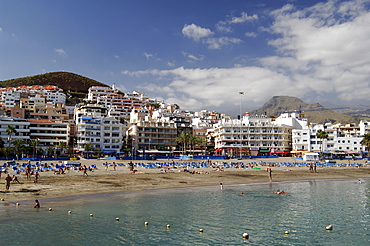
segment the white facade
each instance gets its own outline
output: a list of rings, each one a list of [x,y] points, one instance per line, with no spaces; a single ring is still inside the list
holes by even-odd
[[[233,119],[229,120],[224,119],[214,126],[213,132],[213,136],[215,140],[215,150],[222,154],[239,155],[244,151],[248,150],[254,155],[273,153],[286,154],[290,153],[291,147],[291,129],[292,127],[284,125],[279,125],[273,122],[271,119],[264,116],[244,116],[242,120]]]
[[[123,133],[123,126],[116,117],[109,117],[106,115],[107,111],[104,107],[92,106],[87,106],[76,107],[76,117],[77,139],[77,149],[84,149],[85,144],[92,144],[95,149],[99,149],[103,152],[110,153],[115,153],[119,152],[122,147]]]
[[[6,146],[7,146],[16,139],[21,139],[26,140],[30,139],[30,130],[29,128],[30,124],[27,120],[9,117],[3,117],[1,118],[0,119],[0,136],[3,141],[4,141],[5,145]],[[8,128],[8,126],[12,126],[15,128],[16,132],[9,135],[6,131]]]

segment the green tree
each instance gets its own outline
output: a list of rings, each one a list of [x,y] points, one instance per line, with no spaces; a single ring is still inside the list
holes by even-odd
[[[54,153],[54,147],[53,146],[49,146],[47,150],[47,153],[48,157],[52,157]]]
[[[88,143],[84,145],[84,150],[87,151],[93,151],[94,149],[94,145],[90,143]]]
[[[10,146],[11,135],[16,133],[17,132],[14,126],[10,125],[9,124],[7,130],[6,128],[6,132],[9,136],[8,137],[8,145]]]
[[[196,138],[195,145],[200,147],[202,151],[203,149],[205,153],[207,141],[205,138],[198,136],[196,136]]]
[[[321,139],[321,152],[323,152],[323,140],[328,138],[328,134],[327,132],[320,129],[320,130],[317,131],[316,136],[317,138]]]
[[[183,154],[186,154],[186,150],[187,150],[186,146],[188,145],[190,137],[192,134],[189,132],[183,131],[185,132],[181,132],[181,134],[176,138],[176,142],[177,142],[183,145],[183,150],[182,148]]]
[[[13,143],[14,147],[14,152],[15,152],[17,156],[17,160],[19,160],[20,155],[21,156],[25,149],[26,140],[22,139],[15,139]]]
[[[13,150],[13,148],[9,146],[7,146],[2,149],[3,153],[6,157],[7,160],[9,155]]]
[[[60,148],[61,154],[62,156],[64,154],[64,150],[68,147],[67,146],[66,142],[60,141],[58,147]]]
[[[5,143],[4,142],[1,137],[0,139],[0,149],[3,148],[4,148]]]
[[[366,133],[363,137],[363,138],[360,143],[362,145],[366,147],[367,151],[370,151],[370,133]]]
[[[29,145],[30,145],[33,151],[33,155],[36,156],[36,151],[38,146],[40,142],[40,141],[36,139],[33,139],[29,141]]]

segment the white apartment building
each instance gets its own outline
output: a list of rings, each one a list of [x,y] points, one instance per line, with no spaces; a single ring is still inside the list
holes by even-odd
[[[334,125],[330,123],[324,124],[314,124],[312,125],[308,124],[307,127],[301,128],[297,128],[292,130],[292,153],[317,152],[323,152],[327,154],[339,155],[360,154],[360,152],[364,150],[364,147],[360,143],[363,137],[361,133],[361,127],[352,125],[351,124],[343,125],[340,124]],[[328,133],[328,139],[323,139],[317,138],[316,134],[320,130],[324,131]]]
[[[252,116],[246,115],[241,120],[235,119],[222,119],[219,123],[214,126],[213,133],[215,144],[215,148],[217,153],[224,155],[236,156],[249,154],[254,155],[269,155],[273,154],[280,155],[286,155],[290,153],[291,147],[291,137],[292,127],[284,125],[279,125],[275,123],[269,118],[265,116]]]
[[[0,89],[0,105],[6,107],[13,107],[20,104],[20,100],[23,98],[38,98],[43,97],[45,101],[54,104],[52,105],[61,104],[66,104],[66,96],[63,92],[63,90],[55,86],[50,85],[44,86],[39,86],[22,86],[14,88],[13,87],[5,88]]]
[[[95,105],[84,105],[76,107],[76,116],[77,140],[77,149],[84,150],[84,146],[87,144],[92,144],[95,149],[99,149],[104,153],[115,153],[120,152],[122,147],[123,133],[123,126],[117,118],[107,116],[107,108]]]
[[[159,153],[168,154],[175,149],[177,144],[176,140],[177,134],[177,130],[175,122],[170,120],[168,118],[154,119],[148,115],[145,109],[135,109],[131,112],[130,125],[127,135],[129,136],[128,141],[132,142],[127,144],[130,145],[136,150],[140,153]]]
[[[39,148],[41,148],[45,151],[47,151],[48,147],[52,146],[53,147],[58,146],[61,142],[65,142],[68,146],[69,138],[69,127],[68,123],[56,122],[52,122],[45,120],[28,120],[29,124],[29,135],[30,139],[37,139],[39,142]]]
[[[8,90],[5,90],[1,91],[0,95],[0,105],[1,105],[8,108],[11,107],[15,107],[13,106],[19,105],[21,96],[22,95],[18,92],[13,91],[12,89],[6,88]]]
[[[30,139],[29,134],[30,134],[30,130],[29,128],[30,124],[27,120],[18,118],[10,117],[1,117],[0,120],[0,136],[3,141],[4,141],[5,145],[6,146],[10,146],[8,145],[15,141],[13,140],[20,139],[26,140]],[[16,132],[11,134],[9,134],[5,131],[8,129],[8,126],[12,126],[15,128]]]

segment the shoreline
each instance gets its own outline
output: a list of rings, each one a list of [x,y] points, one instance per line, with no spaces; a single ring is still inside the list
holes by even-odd
[[[153,168],[134,167],[138,170],[135,174],[131,174],[127,166],[118,166],[115,172],[111,166],[106,171],[102,164],[109,160],[81,160],[82,165],[97,165],[98,169],[88,173],[89,176],[84,177],[82,172],[71,170],[67,173],[62,175],[54,175],[53,171],[40,172],[40,178],[39,183],[34,184],[32,180],[27,180],[24,175],[18,175],[21,184],[11,183],[9,192],[5,192],[4,173],[1,177],[0,199],[4,199],[1,203],[5,204],[29,201],[37,199],[64,198],[78,198],[83,196],[113,194],[149,190],[161,190],[175,188],[199,187],[208,186],[219,186],[220,182],[225,186],[232,185],[249,184],[253,183],[258,184],[269,184],[268,174],[266,171],[266,166],[257,166],[261,169],[251,169],[225,168],[224,171],[218,171],[214,168],[189,168],[190,171],[195,171],[207,174],[192,174],[188,172],[181,172],[177,169],[175,169],[164,172],[157,168]],[[276,182],[287,181],[303,181],[353,179],[370,179],[370,167],[318,167],[316,173],[310,173],[307,167],[289,167],[281,166],[279,167],[272,167],[272,176],[273,180],[272,185]],[[266,160],[257,159],[253,160],[242,160],[245,164],[251,161],[257,162]],[[236,162],[241,160],[227,160]],[[282,157],[278,160],[283,162]],[[363,164],[364,161],[357,162]]]

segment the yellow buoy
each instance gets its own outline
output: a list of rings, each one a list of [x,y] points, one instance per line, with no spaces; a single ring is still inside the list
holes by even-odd
[[[169,228],[170,228],[170,225],[168,223],[166,227]]]
[[[50,211],[52,211],[52,208],[47,209]]]
[[[116,220],[117,221],[121,220],[117,217]]]
[[[250,238],[249,237],[248,233],[243,233],[242,237],[246,239]]]
[[[289,231],[285,231],[284,234],[289,234]]]
[[[147,227],[148,223],[147,220],[145,223],[144,221],[144,225],[146,225]]]
[[[14,205],[18,206],[21,204],[17,203]]]
[[[90,214],[90,217],[93,217],[93,214]]]
[[[202,233],[203,233],[203,229],[199,229],[199,232]]]
[[[72,212],[73,211],[68,211],[68,214],[71,214]]]

